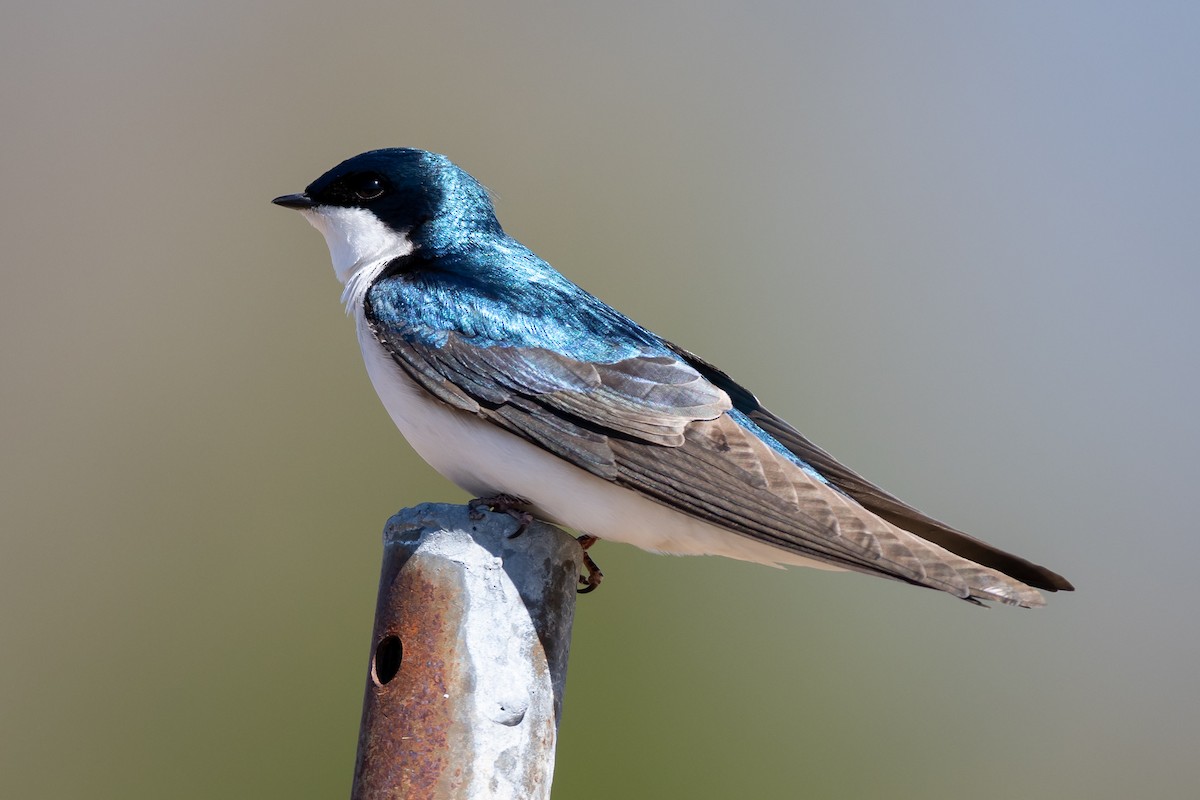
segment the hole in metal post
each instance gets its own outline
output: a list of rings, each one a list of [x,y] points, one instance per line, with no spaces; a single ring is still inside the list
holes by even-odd
[[[382,687],[391,681],[399,671],[401,664],[403,652],[401,640],[393,634],[382,639],[376,647],[372,668],[372,676],[375,684]]]

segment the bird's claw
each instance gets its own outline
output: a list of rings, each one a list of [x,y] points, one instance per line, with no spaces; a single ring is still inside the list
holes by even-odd
[[[579,582],[582,587],[577,590],[578,595],[593,592],[600,584],[603,578],[602,572],[587,551],[597,541],[599,537],[584,534],[576,538],[583,551],[583,564],[588,571],[588,575],[579,577]]]
[[[522,534],[534,521],[534,516],[523,507],[530,504],[529,500],[512,495],[500,493],[492,496],[472,499],[468,503],[470,519],[477,521],[483,519],[484,515],[480,509],[485,508],[495,512],[507,514],[518,521],[518,526],[515,531],[508,536],[509,540],[515,538]]]

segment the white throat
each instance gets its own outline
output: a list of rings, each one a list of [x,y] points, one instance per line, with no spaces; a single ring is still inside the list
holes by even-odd
[[[330,206],[317,206],[302,211],[303,215],[325,238],[337,279],[345,286],[342,297],[348,311],[359,302],[372,281],[389,261],[412,253],[415,247],[408,235],[408,231],[396,231],[385,224],[373,213],[365,209]]]

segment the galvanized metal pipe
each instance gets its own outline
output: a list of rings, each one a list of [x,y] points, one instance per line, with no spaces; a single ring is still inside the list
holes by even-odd
[[[573,536],[537,521],[516,538],[509,538],[519,523],[512,516],[444,504],[426,504],[397,513],[384,530],[384,554],[351,800],[402,798],[409,800],[536,800],[550,797],[557,724],[560,715],[582,551]]]

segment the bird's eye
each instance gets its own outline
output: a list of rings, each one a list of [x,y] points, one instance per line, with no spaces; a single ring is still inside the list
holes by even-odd
[[[376,176],[365,176],[354,184],[353,190],[356,197],[361,200],[372,200],[381,196],[385,190],[385,186],[382,180]]]

